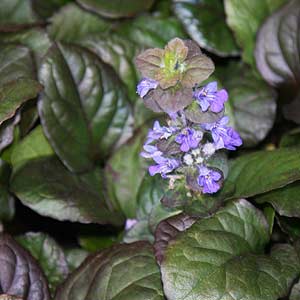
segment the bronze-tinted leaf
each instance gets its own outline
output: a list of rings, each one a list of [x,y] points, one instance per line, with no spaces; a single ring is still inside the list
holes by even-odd
[[[8,299],[37,300],[50,300],[49,292],[46,280],[41,270],[31,255],[20,246],[7,234],[0,234],[0,299],[6,295]]]

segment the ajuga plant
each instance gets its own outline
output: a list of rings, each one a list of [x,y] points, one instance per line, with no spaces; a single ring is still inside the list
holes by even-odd
[[[213,81],[206,84],[201,83],[208,78],[214,70],[214,65],[210,58],[203,54],[197,44],[190,40],[183,40],[176,38],[168,43],[164,50],[156,48],[147,50],[138,56],[136,60],[137,67],[144,76],[137,86],[137,92],[144,101],[146,106],[156,112],[165,112],[164,126],[157,119],[154,123],[153,127],[148,133],[141,155],[145,158],[152,159],[154,164],[149,167],[149,175],[160,174],[163,179],[169,179],[169,190],[176,189],[176,185],[186,187],[186,195],[191,197],[193,193],[213,194],[219,191],[225,178],[225,174],[214,165],[216,161],[215,157],[218,152],[226,150],[234,151],[237,147],[242,145],[242,139],[232,127],[228,126],[229,118],[225,112],[225,103],[228,99],[228,92],[224,89],[218,89],[217,82]]]

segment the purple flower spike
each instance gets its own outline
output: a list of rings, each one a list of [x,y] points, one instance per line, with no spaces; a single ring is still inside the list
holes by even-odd
[[[229,120],[230,119],[226,116],[225,116],[218,121],[214,123],[207,123],[202,125],[205,130],[207,130],[211,131],[213,140],[215,145],[216,149],[220,149],[225,148],[229,150],[236,150],[236,146],[237,147],[242,145],[242,140],[239,135],[233,128],[229,127],[226,126]]]
[[[197,131],[191,128],[187,127],[188,128],[183,129],[180,134],[178,134],[175,140],[177,143],[181,144],[180,150],[184,152],[188,152],[191,149],[197,148],[199,144],[200,141],[202,140],[203,134],[201,131]]]
[[[152,145],[144,145],[144,151],[140,153],[141,156],[145,158],[151,158],[155,160],[157,158],[155,157],[160,157],[163,153],[160,151],[159,151],[157,147]]]
[[[125,229],[126,231],[132,228],[138,221],[135,219],[127,219],[125,225]]]
[[[196,99],[200,106],[202,111],[206,112],[209,107],[212,112],[217,113],[221,112],[224,108],[224,104],[227,100],[228,99],[228,95],[225,89],[220,90],[219,92],[217,89],[217,82],[211,82],[199,90],[194,91],[194,98]]]
[[[203,193],[207,193],[210,194],[215,193],[219,190],[221,186],[218,182],[221,178],[222,177],[220,173],[212,169],[210,169],[205,166],[201,166],[197,169],[199,170],[199,175],[197,179],[199,186],[203,187]]]
[[[154,140],[163,139],[167,139],[179,130],[175,127],[171,127],[161,126],[160,125],[158,121],[155,121],[153,127],[153,129],[148,132],[146,144],[148,144],[154,141]]]
[[[144,78],[138,83],[137,88],[137,92],[142,99],[151,89],[156,89],[158,85],[158,82],[155,80],[148,78]]]
[[[149,173],[152,177],[153,176],[156,174],[161,174],[162,178],[166,178],[166,174],[171,172],[177,168],[178,168],[180,164],[178,160],[175,159],[165,158],[161,156],[157,157],[156,156],[155,162],[156,160],[157,165],[150,166],[149,169]]]

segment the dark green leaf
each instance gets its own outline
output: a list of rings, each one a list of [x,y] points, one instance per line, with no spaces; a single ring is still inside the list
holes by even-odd
[[[235,184],[235,191],[230,195],[224,197],[227,199],[247,198],[268,192],[285,186],[300,179],[300,152],[296,149],[278,149],[280,150],[268,151],[261,151],[242,156],[232,161],[230,168],[228,177],[225,182],[222,191],[215,195],[218,198],[224,198],[223,195]]]
[[[20,116],[18,113],[15,117],[5,121],[0,125],[0,152],[7,147],[13,143],[15,136],[16,126],[19,122],[20,120]]]
[[[49,143],[45,137],[41,126],[40,125],[32,131],[22,140],[17,144],[15,146],[12,152],[11,157],[11,163],[13,167],[14,171],[24,164],[31,160],[42,157],[49,156],[54,154],[53,150],[49,144]]]
[[[300,145],[300,128],[296,128],[283,135],[280,141],[280,147],[299,147]]]
[[[60,220],[67,220],[75,222],[88,223],[109,223],[117,225],[121,225],[123,221],[122,217],[118,213],[114,212],[114,208],[108,203],[103,194],[103,182],[101,170],[97,169],[93,172],[78,176],[67,171],[58,159],[53,156],[30,161],[17,170],[12,179],[11,185],[11,189],[25,205],[42,215],[51,217]]]
[[[99,253],[88,257],[82,265],[73,273],[69,277],[65,283],[59,288],[55,300],[82,300],[90,298],[92,299],[121,300],[164,300],[162,289],[159,270],[154,258],[150,244],[143,242],[137,242],[138,243],[116,245],[112,248],[103,251]]]
[[[255,63],[253,53],[255,45],[255,40],[256,34],[260,26],[263,22],[270,14],[284,3],[287,1],[285,0],[250,0],[252,1],[244,0],[225,0],[225,9],[227,17],[227,22],[233,31],[236,37],[238,43],[243,50],[243,60],[251,65],[255,66]]]
[[[243,199],[231,204],[210,218],[197,221],[188,229],[177,235],[168,246],[163,255],[161,270],[165,295],[169,300],[182,299],[188,300],[195,299],[238,299],[242,297],[246,299],[265,300],[273,300],[287,295],[292,282],[300,274],[300,262],[295,249],[289,245],[277,245],[272,250],[271,255],[261,255],[269,239],[269,231],[267,222],[261,212]]]
[[[98,33],[100,34],[110,29],[111,25],[109,22],[83,9],[75,4],[68,4],[55,14],[51,19],[51,23],[47,29],[52,39],[59,41],[70,42],[74,42],[84,37],[88,34],[94,33]]]
[[[277,222],[280,228],[283,232],[283,233],[287,234],[291,241],[296,241],[300,240],[300,222],[299,218],[293,218],[287,217],[277,216]]]
[[[33,13],[30,0],[2,0],[1,2],[0,19],[0,29],[3,25],[4,28],[12,25],[33,23],[37,21],[37,17]]]
[[[236,45],[234,38],[225,21],[223,3],[218,0],[173,0],[173,4],[174,12],[181,21],[192,39],[196,41],[201,46],[209,51],[221,56],[237,55],[239,51]]]
[[[135,43],[141,46],[146,47],[156,47],[163,48],[168,41],[176,37],[185,38],[187,36],[180,23],[176,18],[172,17],[167,17],[167,18],[155,15],[144,14],[137,17],[129,21],[124,22],[120,24],[117,31],[120,35],[125,36]]]
[[[1,267],[0,272],[0,297],[8,296],[8,300],[20,299],[25,300],[50,300],[50,297],[46,279],[34,258],[25,250],[20,246],[8,235],[4,234],[0,234],[0,263]]]
[[[41,91],[42,87],[37,81],[33,80],[34,76],[34,63],[29,49],[25,47],[13,45],[0,46],[0,120],[0,124],[13,116],[18,108],[26,101],[37,96],[38,92]]]
[[[155,0],[142,0],[144,1],[136,0],[128,0],[125,2],[117,0],[105,1],[107,0],[77,0],[77,2],[87,9],[92,11],[102,16],[110,18],[130,17],[140,12],[147,10],[151,7]]]
[[[299,85],[300,80],[299,43],[298,33],[300,29],[300,21],[299,17],[300,9],[300,4],[298,0],[292,0],[276,12],[269,17],[260,29],[258,33],[257,38],[255,53],[257,67],[264,79],[272,85],[279,86],[279,85],[288,84],[292,85],[297,88]],[[274,1],[275,3],[279,1]]]
[[[89,253],[85,250],[78,248],[73,248],[65,250],[65,255],[68,263],[69,269],[71,272],[78,268],[84,260],[85,260]]]
[[[31,0],[32,4],[32,7],[35,13],[37,13],[40,17],[44,18],[48,18],[49,17],[57,10],[69,2],[74,1],[72,0],[46,0],[48,1],[40,0]]]
[[[291,291],[290,295],[289,300],[300,300],[300,281],[294,285]]]
[[[98,235],[96,236],[86,235],[83,235],[79,236],[78,241],[81,247],[86,250],[90,252],[94,252],[107,248],[111,247],[112,245],[117,243],[118,240],[116,236],[112,235],[108,235],[102,236]]]
[[[34,29],[22,30],[17,32],[9,33],[0,33],[0,38],[3,43],[13,43],[25,45],[27,47],[32,50],[35,57],[38,63],[40,62],[41,58],[45,55],[51,44],[50,40],[47,34],[44,29],[38,28],[32,28]],[[35,67],[31,63],[31,68]]]
[[[11,169],[9,165],[2,160],[0,158],[0,220],[2,221],[6,221],[11,220],[14,215],[15,211],[15,208],[14,203],[15,205],[14,197],[10,194],[9,189],[9,181],[11,173]]]
[[[272,234],[274,225],[275,214],[275,210],[270,206],[266,206],[263,210],[263,212],[267,221],[269,225],[269,230],[270,234]]]
[[[93,34],[82,38],[78,43],[83,46],[88,48],[100,57],[107,64],[111,65],[127,87],[129,92],[130,100],[133,104],[137,98],[136,89],[136,85],[138,81],[138,77],[137,72],[134,65],[134,59],[140,49],[132,42],[125,38],[120,35],[114,34],[103,35],[99,34]]]
[[[224,86],[228,89],[229,97],[228,105],[231,106],[231,110],[233,115],[232,124],[242,137],[244,146],[254,146],[264,139],[273,126],[276,114],[276,101],[277,95],[275,90],[266,84],[263,80],[259,79],[247,68],[241,65],[233,64],[227,71],[227,79],[224,80]]]
[[[140,154],[145,139],[146,131],[144,127],[130,140],[116,151],[107,162],[105,174],[109,198],[115,202],[120,208],[127,218],[133,218],[135,217],[137,202],[137,193],[144,176],[146,172],[147,162]]]
[[[79,172],[91,169],[94,159],[102,159],[108,156],[113,148],[117,146],[123,134],[127,129],[125,125],[129,117],[129,108],[125,91],[123,86],[111,68],[103,63],[93,54],[77,46],[60,45],[54,45],[44,61],[40,71],[40,78],[45,87],[45,91],[41,96],[39,103],[39,111],[44,131],[56,153],[70,170]]]
[[[280,215],[284,216],[293,217],[300,217],[300,197],[299,199],[300,191],[300,183],[298,181],[279,189],[274,190],[264,194],[255,197],[255,201],[258,203],[270,203]]]
[[[136,218],[138,222],[128,231],[126,233],[124,239],[125,242],[131,242],[141,240],[147,240],[153,243],[154,239],[153,234],[155,230],[157,225],[160,221],[181,212],[177,209],[164,207],[164,206],[161,202],[167,190],[167,182],[162,180],[160,177],[156,176],[152,177],[146,174],[140,186],[138,193],[137,199],[137,203]]]
[[[24,248],[28,250],[31,254],[38,262],[43,271],[47,278],[49,283],[49,287],[52,293],[54,293],[57,285],[61,283],[67,276],[69,271],[67,263],[66,258],[63,251],[54,239],[44,233],[36,233],[30,232],[18,237],[17,240]]]

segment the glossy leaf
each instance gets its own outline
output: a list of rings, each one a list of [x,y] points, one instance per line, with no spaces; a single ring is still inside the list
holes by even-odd
[[[137,202],[137,196],[140,185],[146,172],[147,162],[140,154],[145,139],[146,131],[144,127],[134,137],[116,151],[107,162],[105,174],[109,198],[114,200],[114,201],[120,208],[127,218],[133,218],[135,217]]]
[[[4,28],[12,25],[33,23],[37,21],[37,17],[34,14],[32,10],[31,4],[29,0],[2,0],[1,2],[0,19],[0,27],[4,26]]]
[[[71,248],[71,249],[64,250],[67,261],[70,272],[71,272],[78,268],[87,257],[89,254],[89,252],[83,249],[79,248]]]
[[[227,199],[247,198],[268,192],[285,186],[300,179],[300,155],[298,149],[278,149],[280,150],[268,151],[261,151],[241,156],[233,161],[230,166],[229,174],[220,193],[215,195],[218,198],[222,198],[225,193],[235,185],[235,191],[230,195],[224,197]]]
[[[147,14],[143,14],[129,21],[124,22],[120,24],[117,31],[119,35],[125,36],[133,42],[141,46],[148,47],[156,47],[163,48],[166,43],[173,38],[178,37],[183,38],[187,36],[180,22],[176,18],[172,17],[165,17],[154,15]]]
[[[16,126],[19,122],[20,120],[20,116],[18,113],[15,117],[5,121],[0,125],[0,152],[7,147],[12,144],[15,138],[15,134]]]
[[[273,248],[270,255],[262,255],[269,238],[268,225],[263,215],[244,199],[229,205],[211,218],[200,220],[195,223],[188,229],[177,235],[167,247],[161,265],[162,277],[165,295],[169,300],[178,299],[235,299],[242,297],[246,299],[267,300],[273,300],[287,295],[293,280],[298,276],[300,263],[297,253],[292,246],[285,244],[278,245]]]
[[[150,244],[143,242],[137,242],[137,243],[116,245],[114,247],[88,257],[80,267],[70,275],[66,282],[59,288],[55,300],[84,300],[89,298],[94,299],[134,300],[143,299],[145,300],[164,299],[162,289],[159,270],[154,258]]]
[[[44,233],[38,233],[30,232],[18,237],[17,240],[24,248],[28,250],[31,254],[38,262],[48,280],[50,290],[54,294],[56,286],[62,282],[67,276],[69,271],[67,263],[66,258],[63,251],[54,239]]]
[[[170,241],[174,240],[179,233],[185,231],[189,228],[196,222],[197,218],[195,218],[185,214],[180,214],[169,218],[159,223],[155,232],[155,241],[154,246],[155,252],[155,256],[158,263],[161,264],[164,258],[165,252],[169,245]]]
[[[51,156],[54,154],[53,150],[49,144],[49,143],[44,135],[43,131],[41,126],[38,126],[32,131],[22,140],[15,146],[12,152],[11,157],[11,163],[15,171],[19,167],[31,160],[38,158],[47,156]]]
[[[83,46],[88,48],[96,54],[106,63],[112,66],[123,82],[127,86],[131,102],[133,103],[137,100],[136,88],[136,84],[138,81],[138,77],[136,69],[134,65],[134,59],[140,49],[132,42],[120,35],[114,34],[92,34],[82,38],[78,43]]]
[[[26,29],[16,32],[0,33],[0,39],[5,43],[21,44],[27,47],[33,51],[33,54],[38,64],[43,56],[44,56],[51,45],[51,42],[45,30],[38,28],[33,28],[31,29]],[[34,65],[29,65],[32,67]]]
[[[109,223],[116,225],[122,224],[123,220],[120,214],[116,213],[110,203],[108,203],[103,194],[103,182],[101,170],[97,169],[92,172],[77,176],[68,171],[56,157],[47,157],[30,161],[17,170],[12,179],[11,185],[11,189],[23,203],[41,215],[48,216],[62,221],[67,220],[75,222],[88,223],[98,223],[102,224]]]
[[[111,25],[109,22],[83,9],[79,6],[75,4],[71,3],[64,7],[51,17],[51,24],[46,28],[49,34],[54,40],[68,42],[74,42],[84,37],[88,34],[97,33],[102,34],[109,29],[110,29]]]
[[[300,184],[298,181],[279,189],[255,197],[255,201],[258,203],[270,203],[280,215],[290,217],[300,217],[300,201],[299,197],[300,189]]]
[[[267,17],[275,10],[287,1],[285,0],[255,0],[251,1],[243,0],[225,0],[225,9],[227,17],[227,22],[233,31],[236,37],[238,43],[243,50],[243,59],[245,62],[255,66],[255,62],[253,54],[254,49],[255,45],[255,40],[256,34],[260,26]]]
[[[11,169],[9,165],[1,159],[0,160],[0,220],[3,221],[8,221],[12,219],[14,215],[15,211],[15,201],[13,196],[9,191],[9,181],[11,173]]]
[[[130,17],[136,14],[149,9],[155,1],[153,0],[146,0],[142,1],[138,0],[128,0],[125,2],[121,2],[117,0],[108,1],[104,0],[77,0],[77,2],[87,9],[92,11],[104,17],[111,18]]]
[[[38,92],[41,92],[42,87],[37,81],[33,80],[34,76],[34,69],[32,57],[29,49],[25,47],[12,45],[0,46],[0,82],[1,80],[0,89],[0,124],[13,116],[18,108],[26,101],[37,96]]]
[[[224,85],[228,91],[229,95],[229,100],[228,104],[231,108],[233,118],[231,121],[234,127],[239,133],[243,141],[243,145],[247,147],[253,147],[264,139],[272,128],[275,120],[277,104],[276,106],[277,95],[276,91],[262,80],[256,77],[253,72],[244,66],[234,64],[225,72],[228,76],[224,81]]]
[[[180,209],[168,208],[164,207],[161,202],[166,192],[167,188],[167,183],[157,176],[151,177],[147,174],[146,174],[141,184],[138,192],[137,201],[136,218],[138,222],[130,229],[125,233],[124,241],[128,243],[140,240],[146,240],[152,242],[154,241],[154,232],[158,223],[162,220],[174,215],[180,213]]]
[[[299,42],[297,33],[300,29],[300,22],[299,18],[300,8],[300,4],[298,0],[294,0],[288,2],[288,3],[268,18],[258,32],[255,53],[257,67],[264,79],[274,86],[291,85],[296,89],[299,84],[300,79],[299,46]]]
[[[11,299],[9,296],[12,296],[12,299],[32,300],[50,300],[50,297],[46,280],[40,268],[34,258],[13,240],[13,238],[5,234],[0,234],[0,262],[1,266],[0,275],[0,297],[7,295],[9,300]]]
[[[173,8],[176,15],[182,23],[192,39],[196,41],[200,46],[217,55],[224,56],[236,55],[240,52],[237,47],[233,36],[225,21],[223,3],[217,0],[173,0]]]
[[[103,63],[93,54],[77,46],[68,46],[60,44],[52,47],[45,59],[40,71],[40,79],[46,89],[39,99],[39,112],[45,133],[55,151],[64,163],[71,171],[80,172],[91,169],[95,159],[102,159],[108,156],[116,145],[126,129],[125,125],[129,117],[129,107],[127,103],[127,97],[123,86],[111,68]]]

